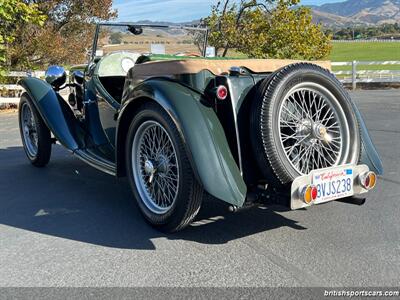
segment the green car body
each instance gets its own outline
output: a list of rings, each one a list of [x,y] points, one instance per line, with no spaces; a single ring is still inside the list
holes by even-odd
[[[145,102],[155,102],[165,110],[174,122],[185,144],[186,151],[196,178],[207,193],[234,206],[241,207],[245,202],[248,192],[248,187],[254,183],[257,176],[256,165],[249,150],[248,129],[249,117],[248,108],[253,96],[261,81],[271,76],[272,72],[260,73],[253,73],[240,66],[228,74],[216,75],[206,70],[193,74],[182,74],[172,77],[155,76],[146,79],[139,83],[130,82],[131,78],[129,73],[125,79],[123,97],[118,101],[105,89],[99,77],[97,61],[93,56],[88,65],[71,68],[71,74],[83,73],[83,84],[72,81],[72,85],[82,89],[81,103],[84,108],[85,117],[80,119],[53,86],[42,80],[34,78],[25,78],[20,83],[32,99],[37,110],[58,142],[87,163],[103,171],[116,176],[126,176],[125,148],[126,136],[132,119],[138,106]],[[368,133],[367,129],[357,108],[353,103],[358,120],[361,125],[362,151],[362,161],[378,174],[382,174],[382,164]],[[215,94],[210,93],[220,85],[225,85],[229,92],[229,97],[216,111],[215,106]],[[149,60],[159,60],[163,59],[176,60],[183,57],[165,56],[153,56]]]

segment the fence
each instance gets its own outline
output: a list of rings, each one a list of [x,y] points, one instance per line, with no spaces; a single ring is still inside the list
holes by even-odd
[[[333,43],[356,43],[377,43],[375,42],[384,43],[400,43],[400,40],[398,39],[356,39],[352,40],[332,40]]]
[[[350,62],[332,62],[333,69],[333,73],[338,77],[340,81],[347,84],[351,83],[353,89],[356,89],[358,83],[400,83],[400,61],[354,61]],[[23,91],[22,87],[15,84],[0,84],[0,102],[5,102],[16,103]],[[32,77],[43,78],[46,72],[42,71],[36,71],[34,72],[11,72],[6,76],[15,78],[15,83],[19,78],[28,77]],[[390,68],[387,70],[384,68]]]
[[[22,72],[12,71],[7,74],[7,77],[15,79],[11,81],[15,82],[11,84],[0,84],[0,103],[17,103],[23,91],[23,88],[17,84],[16,84],[18,80],[25,77],[29,77],[44,78],[46,72],[42,71],[26,72]]]
[[[357,83],[400,83],[400,61],[354,61],[350,62],[332,62],[333,69],[333,73],[338,77],[341,82],[346,83],[351,83],[353,90],[356,89]],[[352,70],[335,70],[338,69],[346,69],[349,68]]]

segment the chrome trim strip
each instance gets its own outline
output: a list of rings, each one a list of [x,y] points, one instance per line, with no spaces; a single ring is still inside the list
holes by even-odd
[[[228,91],[232,107],[233,112],[233,116],[234,120],[236,137],[237,143],[237,147],[239,162],[239,167],[242,178],[243,176],[243,171],[242,158],[242,154],[241,147],[239,130],[238,125],[237,114],[237,110],[236,112],[237,107],[232,98],[231,92],[232,90],[231,85],[231,81],[228,80],[227,83],[228,87]]]
[[[84,150],[76,150],[76,151],[72,153],[78,158],[93,167],[103,172],[113,176],[116,176],[116,165],[113,163],[105,160],[95,155]]]

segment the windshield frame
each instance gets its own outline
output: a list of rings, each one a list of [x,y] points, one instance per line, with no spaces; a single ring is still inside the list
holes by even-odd
[[[140,24],[132,22],[114,22],[116,23],[108,22],[98,23],[97,22],[96,27],[95,34],[93,43],[92,48],[90,60],[93,61],[96,56],[96,49],[97,49],[99,33],[102,26],[126,26],[124,27],[131,26],[135,26],[149,28],[158,28],[179,29],[188,30],[203,31],[205,36],[204,41],[202,57],[206,57],[206,53],[207,49],[209,29],[206,27],[201,27],[173,25],[164,25],[144,24]]]

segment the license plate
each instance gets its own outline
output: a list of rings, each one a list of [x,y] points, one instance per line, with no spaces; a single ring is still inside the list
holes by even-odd
[[[353,170],[350,166],[345,166],[332,169],[318,170],[314,171],[312,175],[312,184],[316,186],[318,191],[318,195],[315,202],[316,204],[334,200],[346,197],[354,196],[353,183]]]

